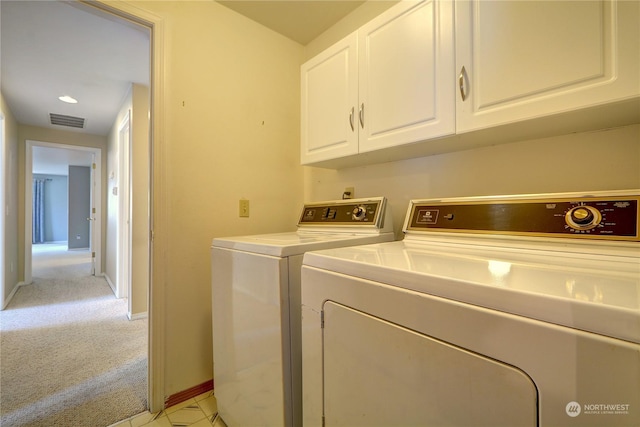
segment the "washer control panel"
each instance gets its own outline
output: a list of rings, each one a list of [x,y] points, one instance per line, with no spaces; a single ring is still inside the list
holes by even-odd
[[[639,232],[640,224],[639,214],[640,196],[627,196],[613,198],[584,196],[576,198],[505,200],[464,202],[412,201],[409,217],[405,225],[405,231],[444,231],[545,236],[555,236],[636,241],[640,241]]]
[[[300,219],[297,225],[335,225],[364,226],[371,226],[379,223],[383,213],[385,198],[376,198],[374,199],[350,199],[331,202],[324,202],[309,204],[305,205]]]

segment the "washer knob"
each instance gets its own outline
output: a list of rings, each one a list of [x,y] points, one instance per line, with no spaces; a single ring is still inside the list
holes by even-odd
[[[596,227],[602,219],[601,213],[597,209],[590,206],[578,206],[571,209],[566,213],[565,218],[566,223],[572,228],[578,230],[588,230]]]
[[[571,217],[574,222],[581,225],[589,224],[593,220],[594,216],[592,212],[589,209],[582,207],[574,209],[571,213]]]
[[[352,219],[355,220],[359,221],[363,220],[366,216],[366,207],[364,206],[357,206],[353,209],[352,214]]]

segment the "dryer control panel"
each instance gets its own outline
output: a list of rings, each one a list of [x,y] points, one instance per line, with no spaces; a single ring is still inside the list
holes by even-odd
[[[591,197],[535,199],[517,199],[491,200],[483,199],[464,201],[411,201],[410,214],[405,225],[405,231],[442,231],[524,235],[549,237],[553,236],[634,241],[640,241],[639,230],[640,226],[639,217],[640,195],[617,197]]]
[[[303,226],[331,225],[366,226],[370,227],[375,226],[380,226],[386,201],[384,198],[373,198],[371,199],[351,199],[329,202],[322,202],[307,204],[304,207],[298,225]]]

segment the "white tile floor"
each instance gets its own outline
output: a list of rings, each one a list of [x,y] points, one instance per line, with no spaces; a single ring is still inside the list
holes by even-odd
[[[181,427],[185,426],[198,427],[227,427],[224,423],[217,415],[217,403],[212,391],[211,391],[179,404],[166,409],[158,413],[154,414],[147,412],[137,415],[114,425],[109,427]]]

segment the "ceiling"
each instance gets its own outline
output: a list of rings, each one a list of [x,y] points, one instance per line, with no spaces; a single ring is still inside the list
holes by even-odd
[[[100,135],[107,135],[114,121],[131,83],[149,85],[149,34],[145,28],[123,23],[96,13],[89,13],[87,7],[59,1],[15,1],[1,0],[0,5],[1,90],[8,105],[17,121],[22,124]],[[50,124],[49,113],[84,118],[86,123],[82,129]],[[78,100],[78,104],[66,104],[57,98],[63,95],[68,95]]]
[[[21,124],[105,136],[109,133],[131,83],[150,85],[150,42],[148,29],[112,17],[80,3],[67,1],[0,0],[0,89],[17,122]],[[292,0],[286,1],[256,0],[218,0],[221,4],[301,44],[305,45],[363,3],[359,0]],[[80,128],[51,124],[50,114],[84,118],[84,125]],[[68,104],[57,99],[65,94],[78,100],[78,104]],[[66,158],[44,151],[47,155],[40,157],[42,161]],[[34,159],[39,162],[38,157],[34,151]]]
[[[283,1],[263,0],[216,0],[221,4],[301,44],[306,45],[341,19],[364,3],[365,0],[288,0]]]

